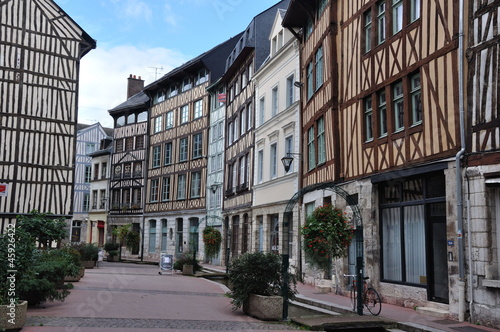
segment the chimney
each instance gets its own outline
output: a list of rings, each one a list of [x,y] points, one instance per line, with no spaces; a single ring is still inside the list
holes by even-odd
[[[140,77],[139,75],[137,79],[135,75],[130,74],[129,79],[128,77],[127,94],[127,99],[139,92],[143,90],[144,86],[144,80],[141,79],[141,75]]]

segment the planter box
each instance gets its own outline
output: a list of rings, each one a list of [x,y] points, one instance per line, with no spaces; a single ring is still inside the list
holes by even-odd
[[[267,320],[277,321],[282,319],[283,311],[283,298],[280,296],[265,296],[253,294],[250,294],[249,297],[243,306],[243,312],[248,315],[256,318],[262,320],[269,321]]]
[[[110,262],[118,262],[119,260],[119,256],[117,255],[112,256],[108,255],[107,256],[107,261]]]
[[[93,269],[95,265],[95,261],[81,261],[82,266],[87,269]]]
[[[15,329],[17,330],[21,329],[24,325],[26,320],[26,314],[28,302],[23,300],[21,303],[11,307],[7,305],[0,305],[0,330],[11,330]]]
[[[182,274],[185,275],[193,275],[194,273],[193,265],[184,264],[183,267],[183,269]]]

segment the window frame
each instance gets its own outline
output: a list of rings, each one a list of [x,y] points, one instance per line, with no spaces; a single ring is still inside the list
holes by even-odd
[[[202,157],[203,151],[202,137],[202,133],[198,133],[193,135],[193,144],[192,159],[197,159]]]
[[[180,118],[181,124],[185,124],[189,122],[189,105],[187,104],[180,107],[181,118],[180,116]]]
[[[159,168],[161,165],[161,145],[157,145],[152,147],[152,159],[151,164],[152,168]]]
[[[364,117],[364,126],[365,142],[369,142],[373,141],[374,136],[373,133],[373,114],[372,97],[371,95],[363,99]]]
[[[188,137],[184,137],[180,139],[179,140],[179,162],[184,162],[188,160]]]
[[[316,161],[315,140],[315,130],[314,126],[311,126],[308,130],[308,139],[307,143],[308,153],[308,171],[313,170],[316,166]]]
[[[177,200],[182,200],[186,199],[186,174],[180,174],[178,175],[177,192]]]

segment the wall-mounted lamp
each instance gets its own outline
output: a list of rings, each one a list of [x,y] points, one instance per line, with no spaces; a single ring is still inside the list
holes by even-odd
[[[300,88],[304,85],[304,83],[297,81],[296,80],[293,84],[295,87]]]
[[[220,183],[213,183],[210,187],[210,189],[214,195],[216,193],[217,189],[220,185],[223,185]]]
[[[296,155],[294,156],[299,156],[299,159],[302,155],[303,154],[295,153],[287,153],[287,155],[281,159],[283,165],[286,173],[289,171],[293,160],[295,157],[292,156]]]

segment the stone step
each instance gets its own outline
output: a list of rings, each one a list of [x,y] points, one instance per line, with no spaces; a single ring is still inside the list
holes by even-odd
[[[430,316],[440,318],[448,318],[449,314],[449,311],[444,309],[429,307],[417,307],[416,310],[416,312]]]

